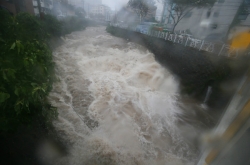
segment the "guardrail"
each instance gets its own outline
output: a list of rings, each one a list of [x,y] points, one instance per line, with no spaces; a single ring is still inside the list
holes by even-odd
[[[124,29],[133,31],[137,32],[150,36],[154,37],[159,38],[170,41],[174,43],[182,44],[182,45],[194,48],[199,50],[200,51],[206,51],[211,53],[216,54],[219,56],[224,56],[232,58],[237,58],[240,52],[240,50],[238,49],[233,49],[228,45],[224,43],[219,44],[217,43],[208,42],[204,40],[197,39],[192,37],[192,35],[186,34],[179,34],[175,33],[158,31],[154,30],[150,30],[146,32],[141,32],[137,30],[134,28],[129,27],[126,25],[109,24],[111,25],[109,26],[118,27]]]

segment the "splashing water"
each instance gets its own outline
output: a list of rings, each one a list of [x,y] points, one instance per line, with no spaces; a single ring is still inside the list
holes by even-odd
[[[89,28],[82,32],[76,32],[69,35],[65,38],[65,44],[57,49],[54,53],[57,74],[60,81],[55,84],[49,98],[54,106],[58,107],[59,117],[54,123],[57,132],[67,143],[69,154],[66,156],[58,159],[52,164],[65,165],[111,165],[115,164],[120,165],[171,165],[194,164],[199,153],[197,147],[191,139],[184,135],[197,136],[200,130],[196,125],[200,122],[185,123],[183,116],[186,112],[178,105],[178,83],[169,72],[155,61],[154,56],[144,48],[137,45],[112,36],[105,32],[104,26],[103,27]]]

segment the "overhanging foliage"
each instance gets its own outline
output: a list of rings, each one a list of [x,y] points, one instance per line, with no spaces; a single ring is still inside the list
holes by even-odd
[[[54,64],[52,60],[52,53],[46,42],[49,37],[49,33],[39,20],[35,17],[25,13],[18,14],[15,18],[0,10],[0,14],[4,21],[0,23],[0,99],[0,130],[9,130],[14,129],[21,124],[31,124],[36,117],[42,118],[46,122],[50,122],[56,117],[57,113],[56,109],[50,105],[46,98],[52,87],[54,76]]]

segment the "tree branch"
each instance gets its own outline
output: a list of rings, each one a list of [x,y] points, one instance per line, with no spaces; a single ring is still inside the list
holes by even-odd
[[[185,15],[186,17],[186,13],[187,14],[195,8],[193,7],[189,9],[180,19],[181,20]]]

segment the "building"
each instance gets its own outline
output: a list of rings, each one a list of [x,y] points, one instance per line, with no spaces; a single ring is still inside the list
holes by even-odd
[[[112,12],[110,8],[111,7],[109,7],[105,5],[96,5],[94,6],[93,6],[91,11],[90,12],[91,14],[95,16],[102,17],[102,19],[106,21],[110,21],[111,20],[111,16]]]
[[[64,0],[66,1],[63,1],[53,0],[52,13],[54,15],[62,17],[75,15],[75,8],[77,8],[73,5],[72,4],[73,1],[67,2],[69,1]]]
[[[235,17],[238,17],[237,13],[240,9],[243,3],[250,4],[248,0],[217,0],[213,6],[209,8],[195,8],[188,12],[180,21],[176,26],[175,31],[179,31],[179,30],[183,31],[185,30],[190,32],[195,38],[211,40],[225,40],[228,36],[228,32],[231,28],[232,24],[234,23]],[[171,10],[171,6],[175,4],[166,3],[164,9],[162,13],[162,22],[168,29],[172,29],[174,25],[173,17],[170,17],[170,12],[175,12]],[[239,14],[239,18],[240,21],[238,29],[243,28],[248,28],[250,24],[250,18],[248,12],[243,15]],[[171,14],[175,15],[174,13]]]
[[[15,15],[16,14],[20,12],[27,12],[31,14],[38,15],[39,13],[38,4],[38,0],[16,0],[12,1],[8,0],[0,0],[0,5],[2,6],[8,10]],[[48,14],[52,14],[51,13],[53,6],[53,1],[51,0],[40,0],[41,8],[41,12]]]
[[[244,1],[242,5],[239,10],[239,13],[238,18],[240,21],[240,23],[232,28],[231,31],[231,35],[229,35],[229,39],[234,35],[238,34],[240,32],[248,30],[249,32],[250,28],[250,14],[249,16],[250,10],[250,0],[244,0]]]
[[[94,8],[99,5],[102,5],[102,0],[84,0],[84,10],[86,11],[87,15],[88,18],[90,14],[93,9]]]
[[[67,2],[68,4],[73,6],[76,7],[84,8],[85,2],[85,0],[67,0]]]
[[[20,12],[29,12],[30,14],[34,14],[34,11],[33,4],[32,0],[17,0],[13,1],[9,0],[0,0],[0,4],[1,8],[8,10],[8,11],[14,15]]]
[[[41,13],[42,12],[46,14],[52,14],[53,5],[53,1],[51,0],[40,0],[41,9]],[[34,14],[37,15],[39,14],[38,3],[40,1],[36,0],[33,0],[33,6]]]
[[[39,15],[39,1],[40,3],[40,12],[42,13],[65,17],[66,16],[71,16],[75,15],[75,4],[78,8],[82,5],[83,7],[83,0],[70,0],[68,3],[68,0],[60,0],[62,1],[56,0],[10,0],[12,1],[4,0],[0,0],[0,7],[10,12],[14,15],[20,12],[27,12],[34,15]],[[82,9],[84,8],[82,7],[81,7]],[[79,6],[78,4],[79,2]]]
[[[4,9],[5,10],[6,10],[14,15],[17,13],[15,4],[4,0],[0,0],[0,8]]]
[[[169,18],[170,13],[169,10],[171,6],[170,2],[167,0],[165,0],[163,5],[163,9],[160,17],[161,24],[162,23],[166,24],[168,21],[167,21]]]

